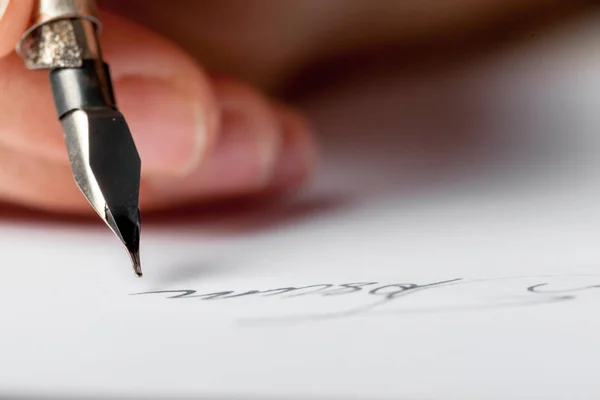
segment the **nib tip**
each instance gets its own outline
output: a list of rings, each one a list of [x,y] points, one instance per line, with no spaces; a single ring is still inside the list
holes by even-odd
[[[130,255],[134,272],[138,277],[142,277],[143,273],[141,268],[141,264],[140,260],[139,251],[130,251]]]
[[[127,209],[127,212],[106,212],[108,223],[116,234],[120,237],[129,254],[134,272],[139,277],[143,276],[140,259],[140,220],[139,211],[136,207],[135,212],[131,209]]]

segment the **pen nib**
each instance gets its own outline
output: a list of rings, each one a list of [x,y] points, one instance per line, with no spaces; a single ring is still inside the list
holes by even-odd
[[[116,109],[74,110],[61,119],[75,180],[85,196],[99,215],[126,247],[131,259],[134,271],[137,276],[142,276],[139,252],[141,224],[138,203],[141,167],[141,161],[124,117]]]

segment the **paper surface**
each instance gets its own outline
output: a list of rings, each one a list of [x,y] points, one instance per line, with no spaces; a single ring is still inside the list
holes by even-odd
[[[105,228],[5,220],[0,230],[0,396],[75,398],[81,397],[335,399],[339,398],[424,399],[600,398],[599,364],[600,354],[600,122],[600,58],[597,48],[597,22],[534,44],[518,52],[482,62],[435,86],[430,96],[399,95],[383,104],[407,111],[405,131],[450,129],[461,116],[466,122],[460,126],[492,137],[484,157],[464,157],[448,163],[455,170],[438,183],[428,184],[425,176],[409,177],[421,168],[403,156],[403,147],[382,133],[346,132],[348,139],[338,146],[326,141],[323,172],[314,188],[304,198],[286,208],[145,228],[142,246],[145,278],[134,279],[125,253]],[[441,115],[439,120],[422,119],[415,110],[455,105],[466,107]],[[320,120],[327,129],[343,130],[339,122],[345,114],[342,106],[331,123]]]

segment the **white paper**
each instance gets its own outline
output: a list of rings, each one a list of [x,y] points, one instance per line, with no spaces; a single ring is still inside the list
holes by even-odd
[[[348,129],[345,141],[326,141],[322,174],[310,193],[293,204],[274,210],[251,211],[144,228],[142,250],[145,278],[135,279],[119,244],[104,227],[3,220],[0,232],[0,396],[75,398],[92,396],[149,398],[408,399],[600,399],[600,245],[600,54],[597,47],[598,21],[528,44],[516,53],[488,58],[415,95],[415,89],[382,100],[382,106],[406,110],[406,131],[451,129],[463,116],[463,127],[491,137],[481,159],[465,157],[452,161],[445,170],[457,169],[438,183],[410,175],[421,168],[381,126],[369,132]],[[315,110],[315,118],[330,130],[342,130],[345,102],[338,110],[330,109],[328,122]],[[458,107],[434,120],[423,119],[418,109]]]

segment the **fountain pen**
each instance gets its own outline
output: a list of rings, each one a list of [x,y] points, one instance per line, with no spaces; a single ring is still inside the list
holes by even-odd
[[[24,33],[17,47],[17,52],[24,61],[26,68],[33,70],[49,70],[50,85],[55,105],[64,135],[71,167],[76,183],[93,208],[125,246],[130,256],[135,274],[141,277],[142,273],[139,252],[141,222],[140,224],[139,196],[141,161],[129,128],[124,117],[117,108],[108,65],[104,62],[98,39],[101,28],[95,2],[91,0],[36,0],[31,26]]]

